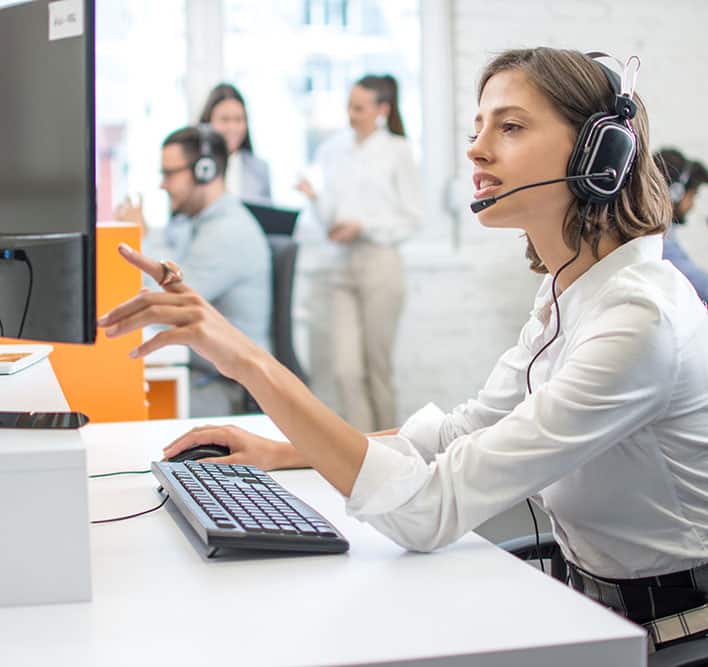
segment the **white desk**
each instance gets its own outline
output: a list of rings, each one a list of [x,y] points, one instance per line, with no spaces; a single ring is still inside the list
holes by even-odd
[[[434,554],[409,554],[367,526],[345,515],[341,497],[313,471],[284,471],[273,475],[336,524],[352,544],[348,555],[202,559],[164,508],[156,513],[124,522],[92,526],[93,602],[0,609],[0,664],[15,667],[50,664],[54,667],[87,667],[167,664],[196,666],[226,664],[248,667],[306,667],[343,665],[502,666],[550,667],[554,665],[644,667],[644,632],[474,535]],[[89,425],[80,431],[87,448],[89,473],[146,468],[168,441],[201,420]],[[95,519],[130,513],[158,504],[152,475],[90,480],[90,515]],[[237,423],[266,435],[277,432],[265,417],[242,417]]]

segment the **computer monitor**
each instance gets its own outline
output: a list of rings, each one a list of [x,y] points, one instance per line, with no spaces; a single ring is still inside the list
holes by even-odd
[[[95,238],[96,232],[94,21],[94,0],[0,2],[0,336],[48,341],[87,343],[96,340]]]

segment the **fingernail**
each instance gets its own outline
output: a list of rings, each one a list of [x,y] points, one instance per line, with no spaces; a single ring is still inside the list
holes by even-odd
[[[103,315],[105,316],[100,317],[97,321],[98,326],[105,326],[109,320],[108,315]]]
[[[115,325],[110,327],[105,330],[105,334],[110,337],[111,336],[115,335],[117,331],[117,326]]]
[[[122,242],[118,245],[120,249],[127,253],[132,254],[134,251],[131,246],[123,242]]]
[[[136,358],[140,355],[139,354],[137,349],[134,349],[130,351],[128,356],[131,358]]]

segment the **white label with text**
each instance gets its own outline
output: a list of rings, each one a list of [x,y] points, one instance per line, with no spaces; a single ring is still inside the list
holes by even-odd
[[[49,3],[49,41],[64,39],[79,36],[83,34],[83,0],[61,0]]]

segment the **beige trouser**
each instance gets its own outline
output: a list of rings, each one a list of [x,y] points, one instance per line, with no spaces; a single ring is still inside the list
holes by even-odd
[[[335,271],[332,281],[331,325],[330,332],[333,350],[334,373],[341,404],[342,416],[355,427],[364,432],[391,428],[397,425],[395,393],[393,382],[392,353],[398,322],[404,299],[404,278],[401,258],[395,247],[356,242],[351,248],[342,267]]]

